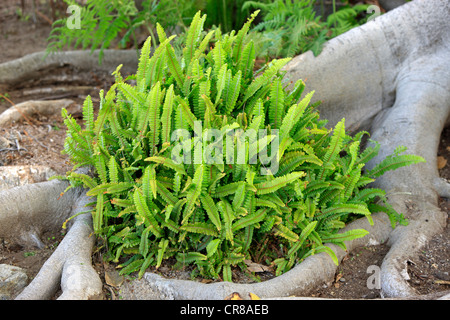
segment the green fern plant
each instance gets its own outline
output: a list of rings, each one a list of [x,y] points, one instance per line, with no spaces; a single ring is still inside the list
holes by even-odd
[[[334,12],[325,19],[317,15],[314,6],[320,1],[310,0],[276,0],[268,3],[263,3],[259,1],[246,1],[243,6],[243,9],[248,10],[252,8],[261,10],[263,14],[262,21],[253,28],[252,36],[255,40],[260,56],[278,57],[293,56],[311,50],[316,56],[321,52],[323,44],[328,40],[364,23],[366,20],[358,17],[368,8],[368,5],[343,6],[336,10],[334,0],[333,3]]]
[[[48,39],[47,54],[60,50],[66,47],[80,48],[84,50],[90,48],[91,52],[99,48],[99,63],[102,62],[104,50],[110,48],[113,44],[121,48],[125,48],[131,43],[137,48],[135,32],[142,27],[151,35],[154,47],[158,44],[158,39],[155,35],[156,20],[167,28],[172,29],[177,26],[185,27],[185,23],[189,23],[185,17],[190,15],[193,9],[193,5],[190,1],[158,0],[148,0],[140,1],[141,8],[137,8],[134,0],[116,0],[112,1],[94,0],[88,0],[84,6],[80,6],[75,0],[63,0],[68,5],[77,5],[80,9],[80,28],[70,29],[67,25],[67,18],[63,18],[54,22]]]
[[[74,170],[66,175],[72,187],[83,185],[94,200],[93,221],[95,233],[102,239],[109,259],[120,264],[122,274],[137,272],[141,276],[150,265],[160,267],[164,259],[175,258],[178,265],[193,264],[202,276],[232,281],[232,266],[245,267],[244,260],[248,259],[273,265],[278,276],[308,256],[320,252],[326,252],[338,263],[336,256],[325,243],[334,243],[345,248],[345,241],[364,236],[368,231],[358,230],[339,233],[343,226],[356,216],[364,216],[371,221],[371,212],[383,211],[390,215],[393,225],[406,221],[387,204],[385,191],[366,187],[370,182],[388,170],[423,161],[421,157],[400,154],[406,150],[401,148],[369,172],[364,172],[364,165],[378,153],[378,143],[361,150],[361,141],[366,132],[361,132],[352,137],[346,134],[344,119],[329,131],[316,110],[317,104],[311,103],[313,92],[303,95],[304,83],[299,79],[289,91],[282,81],[282,67],[291,59],[287,58],[270,61],[257,75],[253,71],[256,53],[253,42],[245,39],[257,12],[253,14],[240,31],[222,35],[219,29],[203,35],[202,30],[206,17],[199,12],[194,17],[187,33],[182,53],[177,56],[171,42],[175,36],[167,37],[161,25],[156,26],[161,43],[150,57],[151,38],[142,47],[137,73],[129,79],[122,79],[119,66],[114,74],[116,82],[106,93],[101,91],[98,115],[94,118],[94,108],[91,98],[87,97],[83,106],[83,128],[63,108],[62,113],[67,129],[64,151],[74,164]],[[259,245],[269,239],[281,249],[275,252]],[[92,167],[94,175],[83,174],[76,171],[80,167]]]

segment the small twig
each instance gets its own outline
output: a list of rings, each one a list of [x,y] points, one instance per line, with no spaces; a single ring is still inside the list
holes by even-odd
[[[25,135],[27,135],[27,136],[32,138],[35,141],[41,146],[47,149],[48,151],[49,149],[49,147],[41,143],[37,138],[32,135],[28,133],[24,130]]]
[[[21,150],[21,148],[17,139],[14,139],[14,140],[16,144],[17,150],[21,156],[20,148]]]
[[[20,147],[20,150],[12,148],[6,148],[0,149],[0,152],[5,151],[17,151],[24,150],[28,152],[28,150],[26,148]]]
[[[53,24],[53,22],[45,15],[38,10],[36,9],[35,11],[39,16],[45,20],[52,26]]]

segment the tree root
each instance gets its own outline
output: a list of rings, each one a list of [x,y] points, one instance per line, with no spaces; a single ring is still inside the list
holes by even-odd
[[[72,213],[77,216],[74,218],[74,222],[69,231],[52,255],[45,263],[38,274],[33,280],[16,298],[18,300],[26,300],[49,299],[54,295],[60,286],[63,293],[57,298],[63,300],[102,299],[103,295],[102,290],[103,286],[99,276],[92,266],[91,261],[92,250],[95,242],[95,237],[93,233],[92,220],[90,212],[76,215],[87,210],[85,206],[91,200],[86,196],[80,196],[75,202]]]
[[[104,50],[104,55],[101,65],[98,61],[99,50],[95,50],[92,54],[88,51],[66,51],[49,54],[47,57],[45,52],[38,52],[30,54],[18,59],[0,64],[0,84],[14,85],[23,81],[39,77],[39,72],[43,70],[47,70],[67,65],[72,66],[80,70],[94,71],[96,70],[111,73],[121,64],[123,64],[122,73],[132,73],[136,72],[138,60],[138,53],[134,50],[114,50]]]
[[[15,187],[32,183],[36,183],[46,181],[52,176],[56,175],[56,172],[49,167],[45,166],[0,166],[0,191]]]
[[[72,216],[69,231],[52,255],[46,262],[34,279],[16,299],[50,299],[61,285],[62,293],[59,299],[95,299],[102,296],[102,283],[98,275],[93,268],[91,262],[91,255],[95,240],[93,233],[91,213],[81,213],[90,209],[84,206],[91,201],[85,194],[85,190],[71,189],[63,194],[68,185],[67,182],[54,180],[46,182],[31,184],[0,191],[0,238],[21,244],[25,246],[42,248],[43,244],[39,237],[46,231],[54,232],[59,231],[66,220]]]
[[[0,114],[0,127],[3,127],[13,122],[13,121],[17,121],[23,118],[29,122],[29,116],[36,114],[47,115],[60,114],[62,108],[66,108],[75,101],[68,99],[61,99],[63,100],[43,101],[26,101],[13,106],[6,110]]]
[[[450,7],[448,2],[418,0],[404,5],[328,42],[320,56],[314,57],[309,53],[296,57],[287,68],[287,75],[290,79],[307,78],[307,87],[316,91],[318,98],[322,100],[321,115],[333,125],[343,117],[353,130],[362,129],[370,131],[372,139],[381,143],[380,154],[368,164],[368,169],[393,152],[396,147],[402,145],[408,147],[408,153],[420,155],[428,162],[387,173],[373,185],[383,189],[389,194],[389,201],[398,212],[403,212],[409,220],[409,226],[398,226],[389,236],[390,251],[384,259],[381,269],[381,288],[384,297],[404,297],[417,296],[417,292],[407,284],[408,275],[406,268],[407,260],[412,260],[435,234],[441,233],[446,224],[446,214],[438,208],[438,196],[450,196],[448,184],[439,178],[437,167],[437,153],[441,133],[449,116],[450,108],[450,64],[448,57],[450,35],[445,26]],[[365,65],[364,72],[357,72],[361,65]],[[333,76],[329,77],[330,68],[333,68]],[[425,27],[421,21],[429,22]]]

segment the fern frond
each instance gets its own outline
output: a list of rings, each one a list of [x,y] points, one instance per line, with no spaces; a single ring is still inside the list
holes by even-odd
[[[302,101],[297,104],[292,105],[289,109],[285,116],[282,118],[282,122],[280,122],[280,141],[283,141],[285,138],[290,136],[291,131],[298,122],[303,115],[314,93],[314,91],[308,93]]]
[[[90,95],[88,95],[85,100],[83,104],[82,115],[83,113],[83,120],[87,131],[90,131],[94,129],[94,116],[92,100]]]
[[[260,209],[255,212],[255,213],[251,214],[239,219],[235,222],[232,225],[232,231],[235,232],[241,229],[255,224],[261,221],[265,218],[267,210],[265,207],[264,209]]]
[[[349,241],[366,236],[369,232],[363,229],[353,229],[342,233],[338,233],[326,236],[322,236],[322,240],[325,244],[327,242],[334,243],[342,243],[345,241]]]
[[[200,194],[200,199],[207,214],[212,223],[214,224],[218,231],[222,230],[221,229],[221,222],[218,209],[217,208],[215,204],[213,199],[207,194],[202,194],[201,196]]]
[[[375,188],[366,188],[364,189],[359,191],[352,199],[352,201],[365,201],[365,202],[371,199],[378,197],[382,198],[385,197],[386,193],[384,190]]]
[[[105,99],[101,99],[100,105],[100,109],[96,120],[94,126],[94,132],[96,137],[100,137],[100,133],[103,129],[108,117],[110,112],[111,112],[112,106],[113,101],[116,95],[115,91],[116,85],[115,83],[108,91],[108,92]]]
[[[280,163],[278,173],[277,171],[276,176],[281,176],[291,172],[299,166],[305,162],[313,163],[319,166],[322,166],[322,161],[316,156],[312,154],[305,155],[302,151],[294,151],[284,154]]]
[[[269,101],[270,103],[268,111],[268,116],[270,127],[276,129],[280,129],[284,115],[284,93],[280,78],[272,82],[272,86],[269,97]]]
[[[151,37],[148,37],[144,43],[141,52],[139,60],[137,72],[136,74],[137,88],[139,92],[143,92],[146,88],[146,84],[147,82],[145,78],[149,72],[148,68],[150,57],[151,41]]]
[[[181,114],[183,118],[183,122],[184,121],[193,129],[194,127],[194,123],[197,119],[194,114],[193,114],[189,105],[188,101],[187,101],[178,95],[175,98],[178,103],[180,104]]]
[[[174,96],[174,89],[172,84],[167,91],[165,98],[162,115],[161,118],[161,140],[162,144],[170,143],[171,128],[172,120],[172,115]]]
[[[150,228],[151,232],[158,238],[163,236],[163,232],[155,218],[148,207],[144,197],[139,189],[136,189],[133,196],[134,204],[139,215],[144,219],[146,226]]]
[[[389,156],[378,164],[371,170],[367,174],[367,176],[374,178],[382,175],[388,171],[394,170],[402,167],[423,162],[425,162],[425,159],[419,156],[415,155],[410,155],[408,154],[406,155]]]
[[[212,30],[205,36],[195,51],[194,55],[193,60],[198,60],[204,53],[206,48],[207,48],[210,41],[215,31],[213,30]]]
[[[220,213],[221,213],[224,224],[225,230],[225,235],[226,239],[233,243],[232,223],[235,217],[231,206],[226,200],[221,200],[217,205],[218,208]]]
[[[257,190],[256,194],[260,195],[263,194],[272,193],[285,186],[288,184],[293,182],[302,177],[306,175],[304,172],[293,172],[280,177],[275,178],[271,180],[257,184],[254,185]]]
[[[165,46],[168,67],[171,73],[174,77],[177,83],[179,88],[182,88],[184,83],[182,75],[182,70],[179,62],[176,57],[174,49],[171,44],[169,44]]]
[[[347,200],[348,199],[352,196],[354,188],[359,180],[361,175],[361,171],[364,165],[360,164],[353,170],[348,174],[349,176],[344,182],[345,187],[342,194],[343,199]]]
[[[217,75],[217,74],[225,63],[226,57],[226,52],[223,47],[222,41],[218,40],[215,44],[215,46],[211,52],[214,62],[213,75]]]
[[[273,228],[274,231],[276,236],[280,236],[286,239],[291,242],[295,242],[299,241],[299,236],[287,227],[282,224],[279,224],[274,227]]]
[[[177,204],[178,200],[178,198],[173,195],[158,179],[156,182],[157,186],[157,190],[158,194],[160,194],[163,199],[167,204],[175,206]]]
[[[162,165],[166,167],[174,170],[178,173],[182,175],[186,175],[186,173],[183,165],[179,164],[177,164],[174,162],[169,158],[167,158],[159,156],[152,156],[154,157],[149,157],[143,160],[154,162]]]
[[[190,190],[188,191],[186,199],[187,200],[184,213],[182,224],[185,224],[192,213],[193,212],[195,203],[199,197],[201,193],[202,189],[203,175],[204,165],[199,165],[195,171],[193,180],[192,181],[192,185]]]
[[[375,146],[370,146],[366,147],[364,151],[359,155],[355,163],[355,165],[362,163],[366,164],[369,161],[375,157],[378,153],[381,145],[377,142],[372,140],[368,140]]]
[[[243,103],[253,96],[257,90],[261,88],[264,84],[270,83],[271,80],[279,70],[291,60],[291,58],[283,58],[285,59],[272,60],[270,67],[259,77],[254,80],[249,86],[245,92],[245,95],[241,103]]]
[[[330,144],[325,155],[323,159],[324,164],[328,163],[333,162],[335,158],[340,154],[338,153],[342,150],[343,139],[345,135],[345,119],[343,119],[335,126],[334,130],[330,143]],[[321,170],[319,179],[323,179],[324,178],[324,174],[326,169],[325,168]]]
[[[218,235],[217,231],[214,225],[209,223],[203,222],[195,222],[197,223],[192,223],[186,224],[181,226],[181,230],[196,233],[212,236],[217,237]]]
[[[244,79],[249,78],[252,76],[256,55],[254,42],[250,41],[244,48],[242,52],[242,54],[239,60],[237,68],[242,72],[242,75]]]
[[[253,12],[246,22],[238,32],[236,38],[236,43],[233,50],[233,58],[238,65],[241,59],[241,53],[243,53],[243,45],[245,37],[247,34],[250,28],[251,24],[258,14],[260,10],[256,10],[258,11]]]
[[[227,92],[226,99],[225,114],[231,114],[234,108],[241,89],[241,71],[239,70],[230,80],[227,84],[228,90],[225,91]],[[230,75],[231,77],[231,72],[229,69]]]
[[[318,222],[316,221],[312,221],[305,227],[303,229],[295,244],[290,248],[287,254],[289,256],[291,256],[300,249],[304,242],[308,237],[314,230],[315,229]]]

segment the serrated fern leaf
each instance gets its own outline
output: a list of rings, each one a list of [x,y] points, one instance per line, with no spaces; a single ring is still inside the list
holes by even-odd
[[[291,256],[300,249],[303,244],[308,237],[314,230],[316,228],[317,222],[318,221],[312,221],[304,228],[303,229],[299,237],[297,242],[290,248],[287,254],[289,256]]]
[[[105,99],[101,99],[100,105],[100,109],[96,120],[95,122],[94,129],[95,135],[98,137],[103,129],[108,117],[110,112],[111,112],[112,106],[113,101],[116,95],[115,91],[116,85],[115,83],[108,91],[108,92]]]
[[[155,156],[147,158],[146,157],[145,161],[149,161],[157,163],[167,167],[168,168],[175,170],[178,173],[182,175],[186,175],[186,173],[183,165],[175,163],[171,159],[159,156]]]
[[[174,92],[173,85],[171,85],[167,91],[165,98],[162,115],[161,118],[161,140],[162,144],[169,143],[170,143],[171,128],[172,122],[172,114],[174,98]]]
[[[367,176],[374,178],[382,175],[388,171],[394,170],[402,167],[423,162],[425,162],[424,158],[416,155],[397,155],[399,156],[388,157],[384,160],[378,164],[371,170],[367,174]]]
[[[158,238],[163,236],[163,233],[161,228],[148,207],[144,197],[139,189],[136,189],[133,196],[134,203],[136,207],[138,214],[142,217],[143,217],[147,227],[150,227],[151,232]]]
[[[216,229],[215,226],[209,223],[202,222],[198,222],[196,223],[192,223],[186,224],[181,226],[181,230],[196,233],[212,236],[217,236],[218,234]]]
[[[244,48],[238,63],[238,68],[242,73],[244,79],[252,76],[255,60],[256,55],[254,42],[250,41]]]
[[[138,69],[136,75],[137,87],[139,92],[143,92],[146,86],[147,81],[144,79],[146,78],[149,71],[148,69],[150,57],[151,41],[151,37],[148,37],[144,43],[143,47],[142,47],[138,65]]]
[[[328,242],[335,243],[354,240],[354,239],[361,238],[367,235],[369,232],[363,229],[354,229],[342,233],[338,233],[326,236],[322,236],[322,240],[324,243]]]
[[[179,62],[176,57],[174,49],[171,44],[169,44],[165,46],[166,50],[166,54],[168,67],[170,71],[174,77],[178,85],[178,87],[182,88],[184,83],[182,74],[182,70]]]
[[[286,239],[291,242],[296,242],[299,240],[299,236],[287,227],[282,224],[280,224],[273,227],[273,231],[274,230],[276,236],[280,236]]]
[[[381,198],[385,197],[386,193],[384,190],[375,188],[366,188],[364,189],[359,191],[352,199],[354,201],[367,201],[376,197],[380,197]]]
[[[343,141],[345,134],[345,119],[343,119],[335,126],[334,130],[330,143],[330,144],[325,155],[323,159],[323,164],[329,163],[334,161],[334,160],[339,154],[342,148]],[[322,179],[324,178],[324,174],[326,170],[327,169],[322,169],[319,178]]]
[[[191,24],[186,36],[186,41],[184,51],[185,65],[189,65],[194,55],[196,45],[199,39],[201,31],[203,30],[203,25],[206,19],[206,15],[201,16],[200,10],[194,16],[192,20]]]
[[[284,116],[284,93],[282,85],[280,79],[276,79],[272,84],[272,86],[269,97],[270,107],[269,105],[268,114],[269,123],[271,126],[271,128],[280,129],[281,124]]]
[[[292,59],[290,58],[283,58],[285,59],[272,60],[272,63],[270,67],[259,77],[254,80],[249,86],[245,92],[245,97],[244,95],[243,102],[244,102],[255,94],[256,91],[266,84],[269,83],[273,76],[285,65]]]
[[[207,256],[198,252],[189,252],[187,253],[178,253],[176,257],[177,261],[184,264],[189,264],[189,263],[202,261],[207,259]]]
[[[200,199],[207,214],[212,223],[216,226],[217,230],[221,231],[221,222],[219,212],[213,199],[207,194],[202,194],[201,196],[200,194]]]
[[[314,90],[306,95],[304,99],[300,102],[291,106],[286,114],[282,119],[280,126],[280,139],[282,142],[285,138],[290,136],[291,131],[298,122],[303,115],[314,93]]]
[[[304,176],[305,176],[305,172],[294,172],[283,176],[275,178],[266,182],[258,183],[260,184],[255,184],[255,188],[257,189],[257,194],[259,195],[263,194],[272,193],[285,186],[290,183],[291,183]]]
[[[235,221],[232,225],[232,231],[235,232],[241,229],[255,224],[263,220],[265,220],[264,219],[266,215],[267,209],[259,209],[254,213],[246,216]]]
[[[227,93],[225,111],[226,114],[230,114],[233,110],[236,104],[237,99],[239,95],[241,87],[241,71],[239,70],[230,80],[229,84],[229,88],[227,91]]]
[[[91,95],[88,95],[85,100],[83,104],[83,108],[82,110],[83,116],[83,120],[86,127],[86,130],[90,131],[93,130],[94,126],[94,116],[92,100],[90,96]]]

